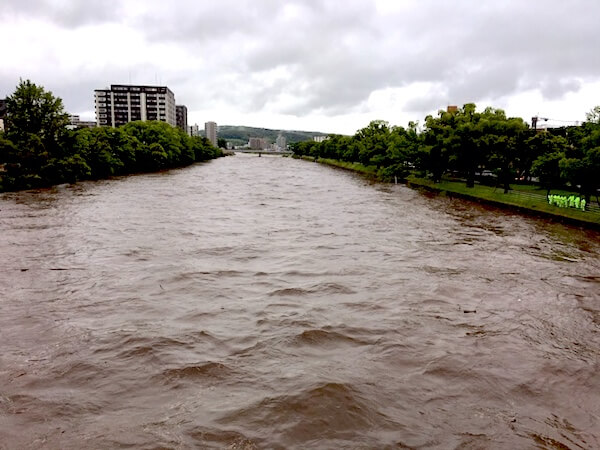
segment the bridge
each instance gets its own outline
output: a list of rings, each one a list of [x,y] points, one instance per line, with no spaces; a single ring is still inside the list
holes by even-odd
[[[259,156],[263,154],[268,155],[281,155],[279,156],[288,155],[292,155],[294,152],[288,150],[282,151],[266,150],[244,149],[235,149],[234,152],[237,153],[254,154],[258,154]]]

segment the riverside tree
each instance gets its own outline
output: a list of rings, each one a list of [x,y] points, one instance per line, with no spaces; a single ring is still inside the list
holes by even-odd
[[[428,115],[421,131],[415,123],[410,123],[408,128],[394,127],[383,121],[374,121],[351,136],[330,135],[328,140],[321,142],[306,141],[291,145],[296,155],[329,158],[371,166],[376,169],[379,177],[385,180],[403,177],[413,170],[420,176],[429,176],[436,182],[441,181],[443,174],[450,172],[453,176],[465,179],[467,187],[473,187],[476,181],[501,184],[505,193],[509,191],[511,182],[531,181],[531,175],[537,176],[549,193],[552,188],[578,189],[588,200],[600,190],[600,106],[594,108],[587,115],[588,120],[581,127],[569,127],[553,130],[532,130],[522,118],[507,117],[503,110],[489,107],[480,112],[476,110],[475,104],[469,103],[455,110],[440,110],[437,115]],[[483,176],[486,172],[494,177]]]
[[[600,107],[595,107],[587,116],[588,120],[577,131],[577,145],[572,145],[565,153],[565,157],[560,161],[559,165],[561,169],[561,176],[573,186],[578,186],[581,193],[585,196],[587,203],[589,203],[592,195],[595,195],[598,202],[598,191],[600,188]]]
[[[29,142],[32,135],[37,137],[44,149],[49,152],[56,152],[61,143],[61,139],[64,135],[69,121],[61,99],[46,91],[29,80],[21,80],[13,94],[7,98],[6,137],[18,145]]]
[[[109,127],[85,128],[73,131],[67,129],[68,117],[64,111],[62,100],[27,80],[21,81],[14,93],[8,98],[7,107],[6,134],[0,133],[0,191],[33,188],[88,179],[96,179],[139,172],[146,172],[184,166],[197,161],[204,161],[222,155],[221,150],[212,147],[206,138],[190,137],[181,130],[163,122],[150,121],[144,122],[133,122],[118,128]]]
[[[21,80],[13,94],[7,98],[7,114],[5,120],[5,138],[13,145],[0,144],[0,163],[5,163],[5,171],[2,184],[4,188],[14,186],[35,187],[44,184],[44,175],[52,171],[50,167],[52,160],[59,156],[63,153],[62,144],[67,131],[68,117],[64,110],[62,100],[28,80]]]

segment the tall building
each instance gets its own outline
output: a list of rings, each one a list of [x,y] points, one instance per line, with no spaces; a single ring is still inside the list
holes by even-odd
[[[217,136],[217,124],[214,122],[210,121],[205,123],[205,134],[214,147],[218,147]]]
[[[177,126],[187,133],[188,133],[187,108],[185,105],[176,105],[176,122]]]
[[[132,121],[139,121],[156,120],[166,122],[176,127],[176,109],[174,93],[166,86],[111,85],[110,89],[95,90],[95,102],[96,120],[98,126],[120,126]]]
[[[251,137],[250,139],[249,137],[248,147],[253,150],[261,150],[268,149],[269,147],[269,143],[265,138]]]
[[[196,124],[189,126],[188,129],[189,135],[193,137],[194,136],[200,136],[199,130],[199,126]]]
[[[286,140],[286,138],[281,134],[279,134],[276,140],[276,149],[279,151],[283,151],[287,149]]]

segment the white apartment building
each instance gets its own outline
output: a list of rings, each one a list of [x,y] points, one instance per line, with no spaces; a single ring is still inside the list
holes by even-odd
[[[269,143],[266,139],[262,138],[255,137],[251,137],[250,139],[249,137],[248,147],[253,150],[264,150],[269,148]]]
[[[281,134],[279,134],[275,142],[276,150],[281,151],[283,151],[287,149],[287,145],[286,138]]]
[[[95,101],[96,121],[98,126],[119,126],[134,121],[156,120],[166,122],[176,127],[176,107],[174,93],[167,86],[111,85],[109,89],[95,90]]]
[[[205,134],[207,139],[211,142],[214,147],[218,147],[217,134],[217,124],[214,122],[210,121],[205,123]]]

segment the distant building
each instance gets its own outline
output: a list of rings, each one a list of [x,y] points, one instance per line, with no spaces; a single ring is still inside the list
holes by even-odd
[[[314,136],[313,139],[314,142],[323,142],[329,139],[329,136]]]
[[[83,121],[81,120],[79,115],[69,115],[69,125],[67,125],[67,128],[71,129],[75,129],[87,127],[88,128],[92,128],[97,126],[97,122],[93,121]]]
[[[196,124],[195,124],[188,127],[188,134],[191,136],[200,136],[199,130],[199,126]]]
[[[248,148],[256,150],[261,149],[261,140],[260,138],[252,137],[250,139],[249,137]]]
[[[184,105],[176,105],[176,125],[185,132],[188,133],[188,122],[187,118],[188,114],[187,107]]]
[[[276,140],[275,145],[277,151],[283,151],[287,149],[287,146],[286,139],[283,135],[279,134]]]
[[[447,108],[447,112],[450,113],[458,112],[458,106],[454,105],[448,105]]]
[[[154,120],[166,122],[176,127],[176,109],[174,93],[166,86],[111,85],[110,89],[95,90],[95,101],[96,121],[98,126],[120,126],[133,121],[141,121]]]
[[[210,121],[205,123],[205,133],[206,137],[211,143],[214,147],[218,147],[217,136],[217,124],[214,122]]]
[[[250,138],[248,143],[248,147],[253,150],[261,150],[268,149],[269,147],[269,142],[265,139],[263,138],[253,137],[251,138]]]

